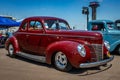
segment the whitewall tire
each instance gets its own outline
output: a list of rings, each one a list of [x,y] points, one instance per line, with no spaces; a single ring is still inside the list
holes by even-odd
[[[9,44],[8,49],[8,55],[11,57],[15,57],[14,53],[14,49],[15,50],[13,45],[11,44]]]
[[[72,69],[72,67],[68,60],[66,56],[63,52],[57,52],[54,57],[54,64],[56,68],[62,71],[68,71]]]

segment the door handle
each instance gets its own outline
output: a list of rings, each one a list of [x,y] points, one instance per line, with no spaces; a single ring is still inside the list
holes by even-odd
[[[26,35],[26,37],[29,37],[29,35]]]

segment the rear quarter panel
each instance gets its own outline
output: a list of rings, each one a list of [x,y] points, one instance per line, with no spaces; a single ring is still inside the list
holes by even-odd
[[[8,38],[5,44],[5,47],[8,51],[8,48],[9,44],[13,44],[15,51],[14,53],[17,53],[19,51],[19,47],[17,39],[13,36],[9,38]]]

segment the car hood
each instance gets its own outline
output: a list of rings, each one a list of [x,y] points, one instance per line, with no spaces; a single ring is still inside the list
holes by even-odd
[[[47,33],[49,34],[53,34],[64,35],[65,37],[65,35],[77,37],[81,37],[94,38],[98,38],[96,39],[100,38],[98,39],[102,38],[102,34],[99,32],[88,31],[82,30],[60,30],[56,31],[51,31]]]

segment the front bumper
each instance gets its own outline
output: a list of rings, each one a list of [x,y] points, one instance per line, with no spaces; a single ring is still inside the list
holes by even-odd
[[[112,56],[108,59],[107,59],[97,62],[86,63],[82,63],[78,66],[81,68],[88,68],[100,66],[105,64],[113,60],[114,58],[114,56]]]

